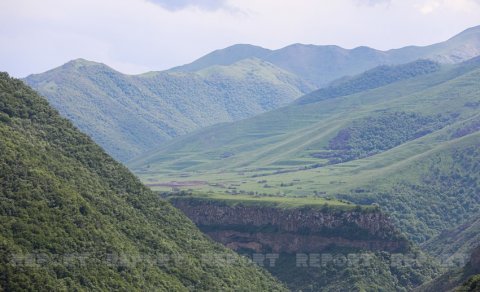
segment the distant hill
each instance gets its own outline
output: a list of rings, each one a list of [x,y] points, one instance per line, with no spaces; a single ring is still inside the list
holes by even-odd
[[[45,96],[54,107],[83,131],[89,135],[110,154],[121,161],[125,161],[158,145],[166,140],[204,126],[246,118],[288,103],[305,93],[311,91],[313,87],[296,76],[259,59],[252,58],[240,61],[227,67],[217,66],[204,69],[194,73],[172,72],[152,72],[134,76],[122,74],[102,64],[79,59],[44,73],[28,76],[24,81]]]
[[[0,291],[110,291],[114,290],[133,291],[237,291],[245,289],[249,291],[282,291],[286,290],[269,275],[232,252],[208,239],[179,211],[146,188],[123,166],[110,157],[88,137],[77,130],[70,122],[63,118],[41,97],[18,80],[10,78],[6,73],[0,73],[0,212]],[[234,265],[205,259],[221,255],[235,261]]]
[[[213,66],[220,65],[226,66],[231,65],[235,63],[244,59],[257,58],[262,58],[271,53],[271,50],[267,49],[257,46],[246,44],[237,44],[224,49],[217,50],[210,53],[204,56],[189,64],[173,68],[172,71],[184,71],[193,72]]]
[[[215,51],[189,64],[174,68],[173,70],[193,72],[214,65],[229,65],[243,58],[257,57],[297,75],[309,82],[321,87],[336,79],[348,75],[354,75],[380,65],[409,63],[418,59],[430,59],[442,63],[458,63],[480,55],[480,25],[466,30],[444,42],[423,47],[411,46],[386,51],[382,51],[366,47],[359,47],[352,49],[346,49],[332,45],[327,46],[317,45],[294,44],[277,50],[270,50],[250,45],[236,45],[220,50]]]

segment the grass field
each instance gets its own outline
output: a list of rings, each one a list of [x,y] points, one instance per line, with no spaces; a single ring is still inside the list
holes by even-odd
[[[468,121],[478,119],[478,108],[464,105],[478,102],[480,70],[463,71],[458,68],[447,68],[437,73],[410,80],[403,81],[357,94],[333,99],[302,106],[293,105],[249,119],[229,124],[218,125],[175,140],[155,151],[131,162],[130,167],[147,185],[164,184],[164,186],[153,186],[155,190],[168,191],[172,189],[168,183],[175,182],[203,181],[198,185],[189,185],[183,189],[221,193],[288,195],[292,196],[321,194],[330,195],[348,191],[388,173],[394,173],[398,167],[451,143],[451,133]],[[326,165],[327,160],[314,157],[314,153],[325,150],[329,142],[341,129],[384,111],[397,112],[418,112],[425,116],[456,115],[448,123],[426,135],[409,141],[371,156],[342,163]]]
[[[262,207],[285,208],[285,209],[292,208],[325,208],[339,210],[350,210],[356,208],[360,210],[375,210],[378,208],[374,206],[358,206],[347,201],[327,198],[313,197],[288,197],[266,196],[233,195],[217,194],[199,194],[191,193],[193,194],[174,195],[167,197],[170,199],[188,199],[212,201],[221,202],[228,205],[233,205],[256,206]]]

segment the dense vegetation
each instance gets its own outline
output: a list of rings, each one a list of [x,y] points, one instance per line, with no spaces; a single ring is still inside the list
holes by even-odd
[[[257,267],[208,239],[181,213],[142,185],[126,168],[112,159],[88,137],[81,133],[49,106],[47,102],[19,80],[12,79],[5,73],[0,73],[0,289],[7,291],[49,291],[104,290],[143,291],[147,290],[180,291],[197,290],[210,291],[264,291],[285,290],[275,280]],[[202,256],[219,254],[235,259],[234,264],[202,260]]]
[[[372,182],[364,193],[355,193],[341,196],[342,198],[351,200],[358,203],[370,203],[375,202],[379,204],[395,218],[397,225],[413,239],[418,242],[423,242],[440,233],[440,231],[449,229],[466,222],[480,212],[480,135],[475,135],[463,143],[420,159],[397,170],[394,176],[386,176]],[[444,243],[448,245],[448,241]]]
[[[325,99],[348,95],[376,88],[402,80],[434,72],[440,69],[440,64],[427,60],[419,60],[411,63],[394,66],[389,66],[383,65],[367,71],[357,76],[348,78],[344,78],[332,83],[328,86],[308,94],[300,98],[295,101],[296,104],[305,104],[317,102]]]
[[[211,124],[242,119],[269,110],[274,109],[295,99],[313,88],[299,78],[268,63],[255,59],[244,60],[228,67],[216,66],[193,73],[163,72],[152,72],[134,76],[122,74],[104,65],[79,59],[47,72],[27,77],[25,81],[47,98],[52,105],[64,116],[68,118],[81,130],[89,135],[113,157],[122,161],[126,161],[134,156],[156,147],[164,141],[171,138]]]
[[[469,254],[479,245],[480,239],[480,214],[477,214],[466,222],[447,230],[442,231],[441,233],[424,244],[423,244],[422,248],[438,258],[441,258],[447,260],[462,258],[465,254]]]
[[[292,291],[366,291],[409,291],[435,276],[438,272],[438,268],[431,260],[418,252],[414,252],[408,255],[398,254],[392,254],[385,252],[371,252],[352,249],[344,250],[333,247],[333,248],[319,255],[318,262],[310,261],[306,263],[314,263],[307,267],[299,266],[295,267],[297,259],[295,255],[281,254],[274,267],[265,266],[272,274],[286,282]]]
[[[371,117],[355,120],[347,127],[342,129],[329,141],[328,150],[335,150],[311,154],[315,157],[322,158],[328,158],[330,164],[334,164],[370,156],[383,152],[411,140],[421,137],[441,128],[447,124],[453,117],[443,117],[440,115],[434,117],[426,116],[412,112],[383,112]]]
[[[453,269],[433,280],[421,286],[414,291],[429,292],[447,291],[470,292],[474,292],[479,291],[480,277],[480,247],[477,247],[471,254],[465,266]]]
[[[473,276],[466,281],[466,282],[462,284],[462,286],[458,288],[459,291],[470,292],[480,291],[480,274]]]

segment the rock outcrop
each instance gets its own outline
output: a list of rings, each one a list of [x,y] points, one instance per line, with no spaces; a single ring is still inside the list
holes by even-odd
[[[375,251],[401,252],[409,248],[408,241],[400,234],[396,230],[386,215],[375,208],[358,208],[344,209],[332,207],[326,208],[311,207],[295,208],[280,208],[276,207],[235,204],[230,204],[220,201],[191,198],[177,198],[170,200],[174,205],[185,213],[199,228],[213,239],[237,251],[246,250],[257,252],[291,253],[302,252],[319,252],[338,247]]]

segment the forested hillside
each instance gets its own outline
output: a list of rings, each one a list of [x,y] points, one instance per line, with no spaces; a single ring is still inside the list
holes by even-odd
[[[79,132],[70,122],[63,118],[41,97],[24,85],[22,81],[10,78],[6,73],[0,73],[0,291],[71,291],[84,290],[107,291],[117,290],[130,291],[160,290],[165,291],[281,291],[286,290],[265,272],[223,247],[206,238],[184,215],[142,185],[139,180],[124,167],[109,156],[87,136]],[[233,259],[233,264],[207,259],[218,255]]]
[[[243,119],[281,106],[314,89],[313,87],[296,76],[259,59],[250,59],[241,61],[228,67],[216,66],[193,73],[169,72],[151,72],[139,75],[125,75],[102,64],[79,59],[70,62],[60,67],[41,74],[31,75],[24,81],[45,96],[52,105],[115,158],[124,161],[153,148],[172,138],[212,124]]]

